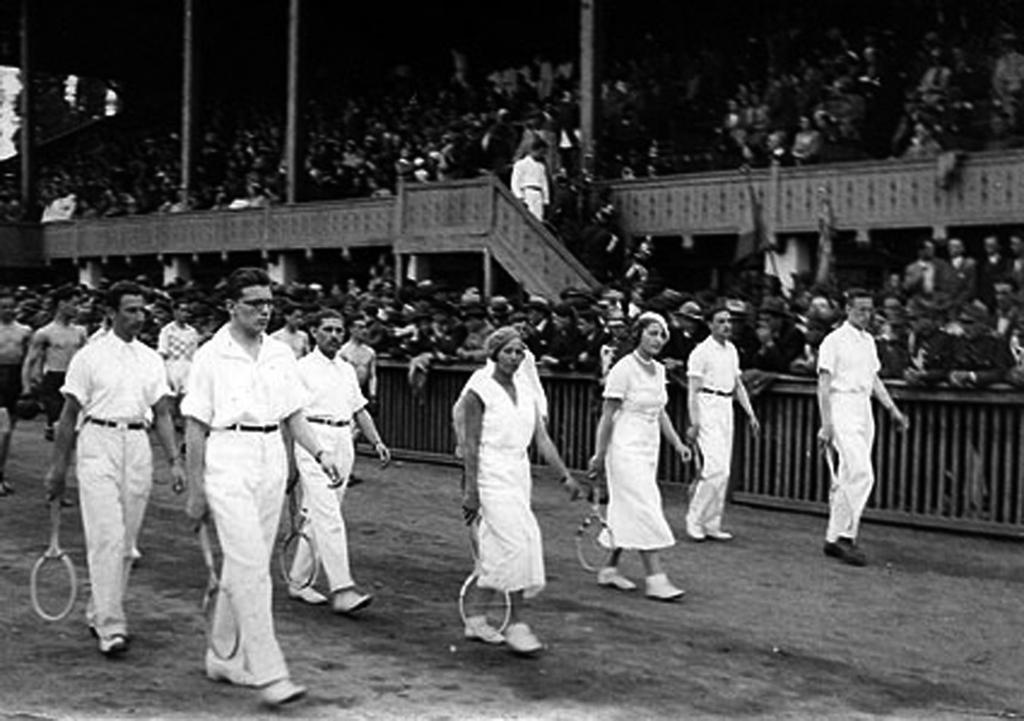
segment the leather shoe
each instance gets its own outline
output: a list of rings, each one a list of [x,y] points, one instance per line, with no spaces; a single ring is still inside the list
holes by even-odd
[[[621,574],[616,567],[609,566],[599,570],[597,577],[598,585],[606,587],[613,587],[619,590],[626,591],[636,590],[636,584]]]
[[[841,537],[835,542],[826,542],[823,550],[826,556],[836,558],[846,564],[857,567],[862,567],[867,565],[867,558],[863,551],[849,538]]]
[[[229,683],[234,685],[252,687],[256,686],[252,674],[243,668],[240,657],[236,663],[218,658],[211,649],[207,649],[205,659],[205,669],[207,678],[212,681]]]
[[[331,602],[333,612],[340,614],[351,614],[370,605],[373,600],[373,595],[360,592],[353,587],[339,590],[332,595]]]
[[[282,706],[300,699],[308,692],[306,688],[293,682],[288,678],[284,678],[273,682],[266,686],[261,690],[261,700],[265,705],[277,707]]]
[[[310,586],[298,590],[289,588],[288,594],[291,599],[301,601],[311,605],[322,605],[328,603],[328,598]]]

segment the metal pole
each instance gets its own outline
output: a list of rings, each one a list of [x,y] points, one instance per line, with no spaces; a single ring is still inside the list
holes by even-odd
[[[180,201],[191,208],[191,196],[194,150],[195,66],[195,0],[184,0],[183,33],[183,44],[181,142]]]
[[[597,6],[598,0],[580,0],[580,129],[581,133],[580,162],[581,173],[585,177],[592,176],[596,165],[596,147],[595,140],[597,107],[597,35],[598,31]]]
[[[286,188],[286,201],[290,204],[296,203],[299,199],[300,166],[301,162],[299,128],[300,116],[299,99],[300,93],[299,83],[300,61],[300,30],[301,0],[289,0],[287,83],[286,135],[285,140]]]
[[[22,220],[38,221],[36,170],[34,159],[34,142],[35,130],[32,97],[33,97],[31,35],[30,0],[22,0],[20,7],[20,75],[22,86],[19,107],[20,118],[19,149],[20,155]]]

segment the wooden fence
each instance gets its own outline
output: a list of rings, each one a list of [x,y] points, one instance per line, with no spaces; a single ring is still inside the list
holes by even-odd
[[[890,391],[912,422],[908,434],[898,434],[876,404],[875,486],[865,517],[911,525],[1024,537],[1024,393],[1002,390],[968,391],[910,388],[894,384]],[[819,425],[814,382],[809,379],[779,379],[754,402],[763,427],[760,437],[754,439],[738,416],[731,489],[733,502],[822,513],[827,510],[828,475],[815,441]],[[472,369],[465,367],[438,367],[431,371],[424,398],[416,400],[410,392],[405,364],[382,360],[379,369],[381,403],[376,419],[386,441],[404,458],[453,463],[454,436],[451,424],[451,407]],[[594,378],[578,374],[542,375],[549,401],[551,434],[569,466],[584,469],[593,448],[600,401]],[[692,475],[663,444],[659,475],[667,483],[690,483]],[[685,429],[685,392],[681,387],[671,387],[669,412],[680,432]]]

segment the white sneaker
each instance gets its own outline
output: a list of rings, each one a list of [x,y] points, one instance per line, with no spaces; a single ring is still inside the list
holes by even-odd
[[[597,575],[597,581],[600,586],[612,587],[624,591],[631,591],[637,588],[636,584],[621,574],[616,567],[611,566],[600,569]]]
[[[266,705],[275,707],[284,705],[302,698],[307,692],[306,688],[293,682],[288,678],[284,678],[273,682],[263,688],[261,692],[261,700]]]
[[[706,540],[706,534],[700,523],[695,519],[688,515],[686,516],[686,534],[692,541],[699,542]]]
[[[288,594],[291,599],[302,601],[311,605],[322,605],[328,603],[328,598],[310,586],[299,590],[289,588]]]
[[[732,533],[720,530],[706,530],[705,532],[707,539],[718,541],[729,541],[733,540],[734,536]]]
[[[206,677],[213,681],[230,683],[236,685],[250,687],[255,686],[254,678],[250,672],[243,668],[241,658],[235,663],[218,658],[211,649],[207,649],[205,660]]]
[[[464,635],[466,639],[480,641],[484,643],[497,645],[505,642],[506,638],[501,632],[489,624],[485,616],[473,616],[466,619],[464,630]]]
[[[130,552],[130,558],[132,561],[136,561],[142,558],[142,554],[140,550],[135,546],[133,546]]]
[[[543,645],[532,631],[527,624],[521,622],[510,625],[505,632],[505,642],[513,652],[524,655],[535,654],[543,649]]]
[[[666,573],[660,573],[646,578],[646,590],[645,595],[649,598],[661,601],[674,601],[682,597],[686,592],[674,586],[668,579]]]

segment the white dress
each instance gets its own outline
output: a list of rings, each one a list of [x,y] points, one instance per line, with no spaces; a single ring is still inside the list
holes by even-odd
[[[465,389],[474,391],[482,400],[484,407],[479,448],[478,482],[481,510],[479,537],[479,587],[508,591],[524,591],[528,598],[543,589],[545,579],[541,531],[530,506],[532,485],[528,448],[533,436],[538,414],[538,402],[529,385],[518,376],[513,379],[517,399],[516,403],[490,374],[475,373]]]
[[[668,399],[664,366],[656,361],[645,363],[632,352],[618,361],[608,374],[603,398],[621,400],[622,404],[611,420],[613,425],[605,463],[609,492],[607,521],[614,538],[614,545],[623,549],[652,550],[673,546],[676,541],[662,510],[662,501],[656,478],[661,436],[659,417]]]

